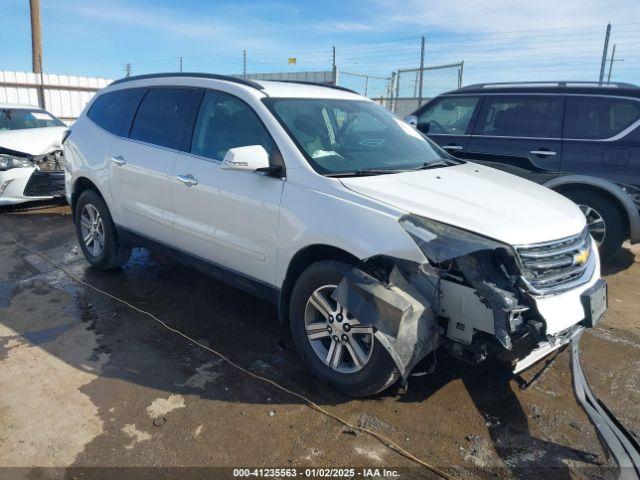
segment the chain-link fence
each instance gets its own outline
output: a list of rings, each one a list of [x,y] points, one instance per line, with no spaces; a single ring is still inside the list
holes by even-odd
[[[460,88],[462,84],[464,62],[459,63],[433,66],[422,68],[400,69],[392,74],[388,96],[380,98],[371,97],[401,118],[409,114],[432,98],[444,92]]]

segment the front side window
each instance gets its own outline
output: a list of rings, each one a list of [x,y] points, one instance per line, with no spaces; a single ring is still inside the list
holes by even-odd
[[[431,163],[439,163],[448,155],[412,127],[398,119],[388,111],[373,102],[362,100],[322,99],[282,99],[272,98],[264,101],[294,139],[313,168],[320,173],[326,175],[348,174],[376,170],[381,172],[420,168]]]
[[[193,104],[198,91],[193,89],[181,88],[152,88],[148,92],[141,103],[133,123],[131,130],[130,138],[165,147],[176,149],[183,149],[185,145],[185,133],[193,114]]]
[[[39,128],[56,127],[65,126],[65,124],[47,112],[35,109],[9,108],[2,108],[0,111],[0,131]]]
[[[191,147],[191,153],[222,161],[228,149],[245,146],[262,145],[269,154],[273,147],[273,141],[252,109],[242,101],[231,95],[220,92],[210,92],[204,95],[195,126]]]
[[[640,101],[619,98],[591,97],[574,97],[570,96],[567,100],[567,104],[564,137],[574,139],[605,139],[616,135],[640,119]]]
[[[434,101],[421,112],[418,117],[418,128],[422,131],[428,134],[440,134],[461,135],[466,134],[472,117],[480,97],[474,97],[462,96],[460,97],[444,97]]]
[[[538,95],[522,96],[509,96],[497,95],[486,97],[483,104],[474,134],[479,135],[520,137],[555,138],[560,138],[562,125],[563,98],[558,96],[551,96],[547,97]]]
[[[139,104],[147,89],[139,88],[127,89],[110,92],[101,95],[97,97],[86,115],[98,125],[111,133],[120,136],[128,136],[132,121]]]

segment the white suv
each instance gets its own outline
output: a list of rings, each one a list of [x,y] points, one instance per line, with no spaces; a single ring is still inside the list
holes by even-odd
[[[67,196],[73,212],[81,248],[90,264],[107,270],[126,263],[133,245],[160,249],[210,274],[276,303],[304,363],[317,377],[341,391],[354,396],[371,395],[408,376],[417,362],[440,351],[475,364],[494,354],[509,362],[516,373],[524,370],[600,319],[606,307],[606,285],[600,278],[598,254],[579,208],[561,195],[518,177],[451,157],[423,135],[375,103],[352,92],[336,87],[283,82],[257,82],[208,74],[156,74],[118,80],[97,94],[74,125],[64,145]]]

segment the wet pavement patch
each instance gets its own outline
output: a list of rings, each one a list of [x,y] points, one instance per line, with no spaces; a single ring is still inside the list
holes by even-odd
[[[75,323],[71,322],[70,323],[57,326],[51,328],[28,332],[23,333],[22,336],[35,346],[41,345],[52,341],[70,329]]]
[[[11,283],[0,281],[0,308],[5,308],[10,305],[13,294],[14,287]]]

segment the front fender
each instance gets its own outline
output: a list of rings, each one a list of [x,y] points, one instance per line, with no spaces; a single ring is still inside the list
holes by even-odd
[[[616,198],[625,210],[629,220],[630,232],[630,239],[631,243],[640,243],[640,213],[637,207],[631,198],[623,189],[613,182],[600,178],[584,175],[567,175],[554,178],[544,183],[543,185],[554,190],[560,187],[567,186],[584,185],[596,188],[602,190]]]

